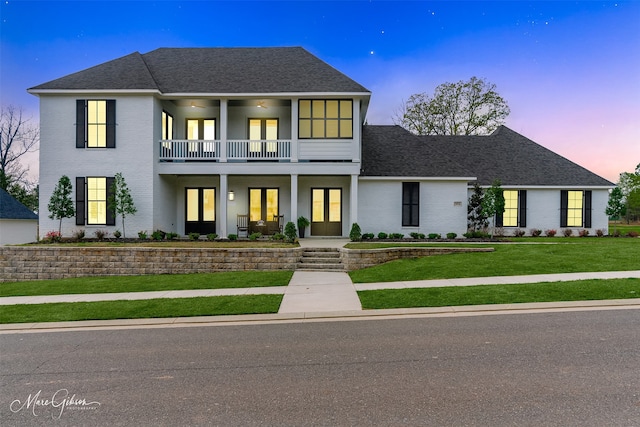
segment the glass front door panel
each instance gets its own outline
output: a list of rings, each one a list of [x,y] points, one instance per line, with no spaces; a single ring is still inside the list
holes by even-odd
[[[342,189],[319,188],[312,189],[311,235],[324,236],[338,236],[342,234],[341,209],[341,201]]]
[[[202,236],[210,233],[215,233],[215,188],[186,188],[185,226],[185,233],[200,233]]]

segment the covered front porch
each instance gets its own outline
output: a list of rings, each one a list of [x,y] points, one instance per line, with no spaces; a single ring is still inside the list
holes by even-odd
[[[165,199],[173,200],[172,218],[164,218],[162,222],[170,222],[178,234],[199,233],[203,235],[215,233],[220,238],[226,238],[234,234],[240,237],[247,237],[254,233],[269,235],[282,233],[287,222],[292,222],[297,225],[297,219],[302,216],[310,220],[310,226],[306,227],[305,237],[326,236],[342,237],[348,235],[351,224],[357,221],[357,175],[252,175],[219,174],[215,175],[191,175],[161,176],[162,187],[172,195]]]

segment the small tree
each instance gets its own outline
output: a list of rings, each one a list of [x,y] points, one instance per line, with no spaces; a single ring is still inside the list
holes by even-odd
[[[123,237],[126,238],[125,221],[125,215],[134,215],[137,211],[128,187],[124,178],[121,173],[116,173],[113,184],[112,185],[108,202],[111,210],[114,212],[114,215],[121,215],[122,219],[122,227]]]
[[[505,209],[505,201],[500,180],[495,179],[491,187],[486,192],[482,202],[482,214],[491,219],[494,233],[495,233],[495,216],[498,214],[503,214]]]
[[[294,223],[292,222],[288,222],[285,226],[284,232],[285,238],[288,242],[292,243],[295,242],[296,236],[296,227]]]
[[[473,192],[469,199],[467,210],[468,210],[468,228],[473,231],[481,231],[487,228],[488,224],[487,218],[482,211],[482,203],[484,196],[484,190],[476,182],[473,188]]]
[[[50,213],[48,217],[51,219],[59,219],[59,232],[61,236],[61,226],[63,218],[69,218],[75,216],[75,210],[73,205],[73,201],[71,197],[72,191],[72,185],[70,179],[64,174],[59,180],[52,194],[48,205],[48,209]]]
[[[362,240],[362,236],[361,229],[358,223],[353,223],[351,229],[349,236],[351,241],[355,241],[354,242]]]
[[[619,220],[622,216],[626,215],[626,205],[622,191],[619,187],[615,187],[611,192],[609,196],[608,204],[605,210],[605,214],[609,216],[612,220]],[[614,226],[614,232],[616,229],[615,224]]]

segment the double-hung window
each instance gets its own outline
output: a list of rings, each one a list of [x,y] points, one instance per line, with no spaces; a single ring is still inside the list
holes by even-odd
[[[561,227],[582,227],[589,228],[591,227],[592,191],[562,190],[561,193],[561,216],[560,221]]]
[[[504,213],[496,215],[496,227],[526,227],[527,194],[527,190],[504,190],[503,194],[505,202]]]
[[[115,148],[116,144],[115,131],[116,126],[115,111],[115,100],[76,100],[76,148]]]
[[[76,225],[115,225],[115,216],[113,211],[110,207],[110,201],[114,179],[113,177],[76,177]]]
[[[346,100],[303,99],[299,101],[299,138],[353,138],[353,100]]]
[[[415,227],[419,226],[419,213],[420,201],[419,199],[420,187],[418,182],[402,182],[402,226],[406,226]]]

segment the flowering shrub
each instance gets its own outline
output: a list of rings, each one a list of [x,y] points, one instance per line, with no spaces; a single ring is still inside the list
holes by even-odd
[[[563,231],[563,235],[566,237],[571,237],[573,234],[573,230],[571,229],[564,229]]]
[[[542,230],[540,229],[531,229],[530,232],[531,236],[535,237],[539,237],[542,233]]]
[[[549,229],[545,231],[545,235],[548,237],[554,237],[556,235],[557,231],[554,229]]]
[[[589,231],[585,229],[583,229],[579,231],[579,236],[582,237],[587,237],[589,235]]]
[[[521,229],[516,229],[515,231],[514,229],[513,235],[516,237],[523,237],[525,235],[525,231]]]
[[[60,242],[62,238],[61,237],[61,233],[57,231],[48,231],[44,239],[45,242],[49,243]]]

